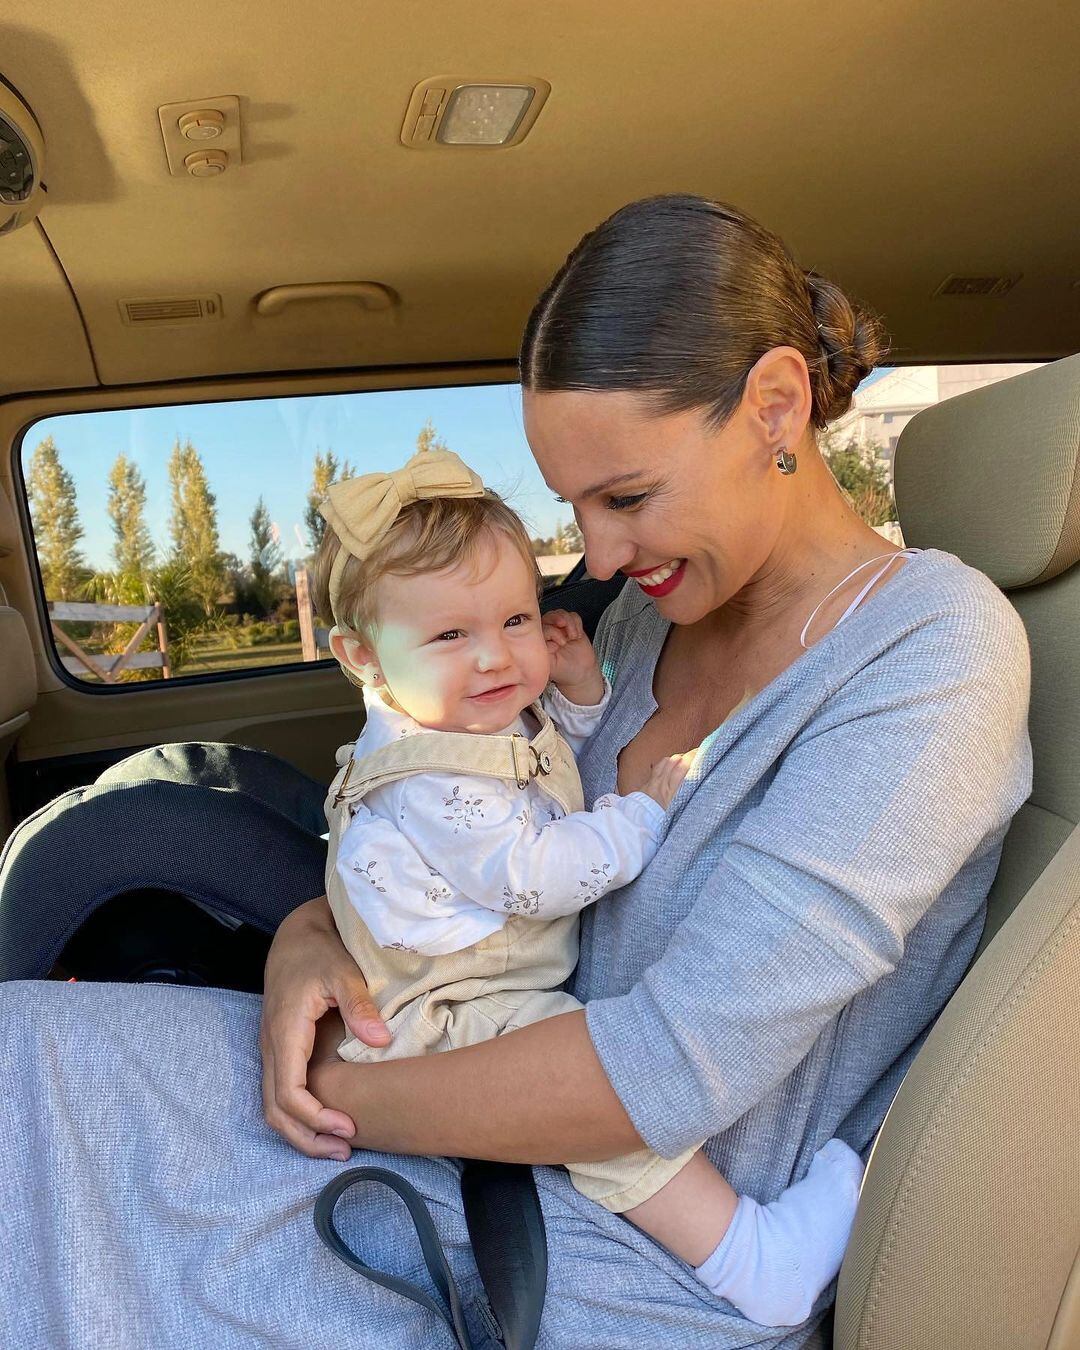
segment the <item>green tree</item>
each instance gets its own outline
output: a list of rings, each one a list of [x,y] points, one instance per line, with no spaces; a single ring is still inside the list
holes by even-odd
[[[38,559],[48,599],[71,599],[78,594],[86,573],[86,566],[78,544],[84,532],[79,520],[74,479],[60,462],[58,450],[51,435],[37,445],[31,457],[27,486],[33,522]]]
[[[282,562],[282,551],[278,542],[277,534],[261,494],[250,519],[251,556],[249,565],[252,595],[262,615],[268,615],[278,597],[279,587],[278,573]]]
[[[329,487],[334,483],[351,477],[354,472],[347,459],[340,465],[332,450],[328,450],[325,455],[317,449],[313,465],[312,485],[308,493],[304,518],[310,546],[313,552],[317,551],[321,541],[325,523],[318,509]]]
[[[872,443],[862,444],[852,438],[838,445],[828,433],[821,440],[822,454],[836,481],[854,510],[872,527],[897,519],[891,487],[885,470],[880,460],[880,447]]]
[[[210,488],[200,455],[189,440],[182,448],[178,438],[168,464],[171,493],[172,513],[169,526],[173,558],[181,563],[190,579],[190,590],[208,617],[214,612],[224,579],[217,521],[216,499]]]
[[[114,532],[113,557],[119,572],[141,575],[151,566],[156,552],[145,520],[146,484],[135,463],[121,453],[114,462],[109,474],[109,494],[107,508]]]
[[[98,572],[86,584],[85,595],[88,600],[110,604],[143,605],[156,601],[162,604],[168,637],[171,670],[174,677],[197,656],[200,642],[211,637],[223,638],[224,629],[220,614],[208,618],[194,592],[192,573],[186,561],[174,554],[140,574],[125,572]],[[117,653],[123,650],[139,626],[133,622],[102,625],[101,649],[109,653]],[[162,671],[153,669],[125,670],[119,678],[125,683],[159,679]],[[156,631],[150,631],[139,650],[154,650],[157,644]]]

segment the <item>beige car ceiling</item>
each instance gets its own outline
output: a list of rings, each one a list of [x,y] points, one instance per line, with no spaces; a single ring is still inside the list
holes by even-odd
[[[47,200],[37,221],[0,239],[0,393],[266,371],[477,361],[512,357],[530,302],[579,235],[622,202],[654,192],[691,190],[736,202],[787,237],[802,263],[835,277],[885,315],[900,359],[1052,358],[1080,347],[1079,7],[1054,0],[910,3],[683,0],[681,5],[589,0],[451,5],[330,0],[308,7],[271,0],[107,5],[98,0],[9,0],[0,19],[0,72],[33,111],[44,133]],[[399,139],[412,92],[423,79],[451,73],[494,82],[539,76],[552,90],[527,138],[509,149],[457,147],[417,152]],[[229,95],[239,99],[243,160],[215,179],[170,176],[157,108]],[[309,300],[259,315],[255,298],[275,286],[366,281],[390,288],[398,302],[378,311],[351,299]],[[185,327],[125,325],[122,300],[220,296],[221,316]],[[947,276],[1020,278],[1000,297],[933,296]]]

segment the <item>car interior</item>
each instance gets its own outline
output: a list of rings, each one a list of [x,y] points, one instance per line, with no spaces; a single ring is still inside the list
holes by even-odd
[[[879,312],[892,338],[890,365],[1023,362],[1045,365],[920,411],[901,432],[894,459],[896,514],[908,546],[946,549],[986,572],[1014,603],[1030,634],[1034,791],[1010,828],[977,959],[917,1056],[874,1145],[830,1329],[836,1350],[1061,1350],[1080,1345],[1080,685],[1080,254],[1077,250],[1080,11],[1046,3],[914,6],[683,3],[676,9],[611,3],[437,7],[329,0],[300,25],[291,5],[140,5],[120,13],[96,3],[11,1],[0,23],[0,842],[60,794],[84,787],[134,753],[179,742],[225,742],[272,753],[320,784],[330,780],[336,747],[357,736],[357,698],[332,661],[307,659],[112,684],[79,677],[55,624],[28,496],[28,455],[46,420],[173,412],[179,448],[184,410],[303,400],[510,389],[521,331],[532,304],[576,240],[622,203],[661,192],[692,192],[735,203],[777,231],[800,260]],[[90,916],[55,963],[53,978],[160,979],[259,990],[268,936],[173,896],[131,890]],[[588,579],[580,562],[545,598],[595,620],[615,590]],[[254,436],[234,446],[240,478],[258,495],[261,451]]]

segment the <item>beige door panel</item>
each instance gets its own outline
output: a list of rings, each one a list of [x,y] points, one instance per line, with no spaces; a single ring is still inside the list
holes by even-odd
[[[18,744],[18,759],[26,761],[182,740],[218,740],[248,745],[280,755],[311,776],[328,782],[334,771],[333,751],[346,740],[354,740],[364,719],[358,695],[334,666],[313,665],[297,670],[191,683],[180,680],[166,688],[154,683],[105,692],[88,687],[86,691],[65,686],[42,693]]]

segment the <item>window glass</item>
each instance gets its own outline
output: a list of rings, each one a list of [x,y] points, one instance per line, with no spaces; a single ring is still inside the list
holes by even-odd
[[[919,411],[957,395],[1039,368],[1037,363],[1008,363],[880,368],[872,373],[857,389],[851,410],[831,424],[821,436],[821,447],[835,477],[857,511],[885,537],[903,543],[893,496],[893,457],[904,428]]]
[[[518,386],[505,384],[183,405],[62,415],[36,422],[23,436],[22,461],[38,559],[58,657],[73,676],[97,685],[149,681],[326,659],[325,632],[310,613],[307,570],[322,527],[316,505],[328,485],[340,477],[400,467],[420,442],[448,444],[526,518],[543,573],[555,581],[580,557],[580,540],[566,506],[557,503],[536,470],[522,431]]]

